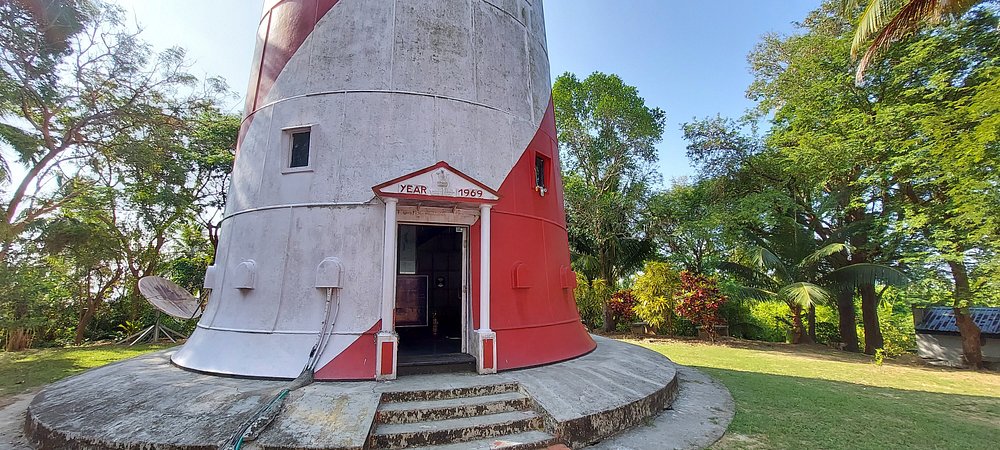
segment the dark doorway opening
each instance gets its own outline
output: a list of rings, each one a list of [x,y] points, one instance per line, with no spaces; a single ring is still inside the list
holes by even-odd
[[[462,305],[464,299],[463,272],[465,261],[463,257],[463,246],[464,238],[462,229],[453,226],[399,225],[398,235],[396,308],[395,312],[396,328],[399,338],[397,366],[397,373],[418,373],[406,368],[430,366],[444,366],[449,370],[464,370],[470,361],[474,364],[473,356],[462,353],[463,332]]]

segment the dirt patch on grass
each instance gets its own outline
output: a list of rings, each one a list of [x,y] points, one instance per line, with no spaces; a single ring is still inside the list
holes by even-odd
[[[746,449],[751,450],[768,449],[773,447],[767,441],[766,437],[761,435],[749,435],[727,432],[720,440],[709,448],[720,450],[737,449]]]

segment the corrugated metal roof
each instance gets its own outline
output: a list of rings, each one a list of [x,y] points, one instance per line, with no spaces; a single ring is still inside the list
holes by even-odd
[[[919,332],[951,332],[958,333],[954,314],[952,307],[931,307],[925,309],[923,320],[915,326],[915,330]],[[969,309],[971,317],[978,326],[983,334],[991,334],[995,335],[1000,334],[1000,308],[992,307],[976,307]]]

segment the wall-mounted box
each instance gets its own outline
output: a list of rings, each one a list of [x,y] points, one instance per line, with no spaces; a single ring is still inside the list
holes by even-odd
[[[576,274],[570,267],[566,266],[561,266],[560,271],[560,275],[561,287],[564,289],[575,289],[577,286],[577,279]]]
[[[516,262],[512,268],[512,287],[516,289],[524,289],[532,287],[532,279],[531,274],[527,265],[521,262]]]
[[[208,289],[213,289],[216,287],[217,279],[217,271],[216,266],[211,265],[206,268],[205,276],[204,277],[203,288]]]
[[[320,288],[342,288],[342,277],[343,267],[341,262],[338,258],[332,257],[328,257],[319,263],[317,270],[315,287]]]
[[[234,287],[238,289],[255,289],[256,273],[256,264],[254,260],[245,260],[236,267],[234,273]]]

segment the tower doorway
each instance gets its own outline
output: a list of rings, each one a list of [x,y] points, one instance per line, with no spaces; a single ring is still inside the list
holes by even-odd
[[[467,254],[466,227],[407,224],[399,224],[397,232],[397,270],[395,310],[395,328],[398,335],[398,364],[400,368],[416,366],[435,366],[455,364],[463,365],[475,358],[465,353],[466,348],[467,284]]]

